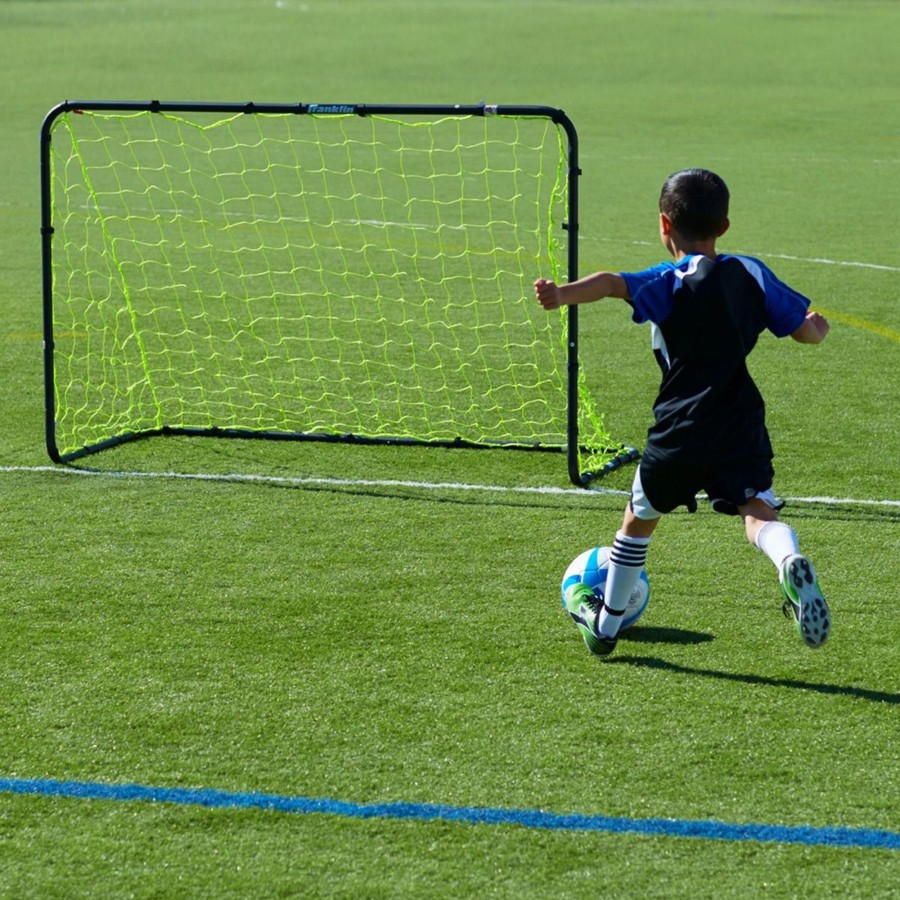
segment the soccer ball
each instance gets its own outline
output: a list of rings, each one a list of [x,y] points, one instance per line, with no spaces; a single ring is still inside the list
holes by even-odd
[[[571,562],[566,571],[562,581],[561,590],[564,606],[566,592],[569,587],[579,582],[585,582],[599,597],[603,597],[608,572],[610,547],[596,547],[582,553]],[[618,631],[629,628],[642,616],[649,602],[650,592],[649,580],[643,569],[640,574],[640,579],[628,603]]]

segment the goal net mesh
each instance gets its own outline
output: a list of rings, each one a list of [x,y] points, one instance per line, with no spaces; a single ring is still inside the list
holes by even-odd
[[[566,280],[566,140],[562,129],[548,118],[468,115],[406,116],[70,110],[53,121],[49,153],[52,242],[52,370],[55,442],[62,457],[117,438],[164,430],[376,439],[557,448],[567,445],[567,325],[564,313],[546,314],[535,301],[531,283],[538,274]],[[579,444],[595,464],[620,450],[608,434],[581,377],[579,387]]]

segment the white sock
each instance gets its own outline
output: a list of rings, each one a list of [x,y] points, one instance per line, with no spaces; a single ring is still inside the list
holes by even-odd
[[[606,583],[604,605],[598,620],[597,628],[600,635],[608,637],[616,637],[626,607],[637,584],[646,559],[650,538],[640,538],[628,537],[619,532],[610,553],[610,563]]]
[[[785,523],[778,521],[769,521],[758,532],[756,538],[756,546],[769,557],[773,563],[780,571],[782,563],[786,557],[800,553],[797,535],[792,528]]]

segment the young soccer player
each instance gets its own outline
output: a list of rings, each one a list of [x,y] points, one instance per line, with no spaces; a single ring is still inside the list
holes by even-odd
[[[652,347],[662,370],[662,382],[653,408],[654,420],[633,484],[631,498],[612,548],[604,597],[598,597],[581,582],[568,590],[565,604],[592,654],[605,657],[615,649],[620,620],[644,566],[650,539],[662,515],[681,505],[695,511],[697,491],[704,490],[716,511],[743,517],[747,539],[767,555],[778,569],[786,616],[792,614],[803,642],[818,648],[828,637],[832,620],[810,561],[800,553],[795,530],[778,519],[779,502],[773,492],[773,452],[766,427],[764,402],[745,362],[764,329],[802,343],[821,343],[830,328],[823,315],[808,310],[809,300],[781,282],[761,261],[744,256],[716,254],[716,241],[728,228],[729,191],[721,177],[705,169],[685,169],[668,177],[658,202],[661,243],[675,259],[636,273],[598,272],[563,286],[542,278],[534,283],[537,298],[545,310],[613,297],[630,303],[635,323],[651,322]]]

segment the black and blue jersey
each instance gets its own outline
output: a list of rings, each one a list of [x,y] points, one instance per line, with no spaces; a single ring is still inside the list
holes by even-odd
[[[676,263],[668,262],[637,273],[622,273],[628,288],[635,323],[652,322],[652,343],[664,376],[654,406],[655,423],[649,429],[646,456],[705,463],[740,456],[772,457],[772,449],[765,426],[765,403],[747,368],[746,359],[765,329],[780,337],[789,335],[803,324],[810,300],[784,284],[761,261],[745,256],[721,255],[714,260],[702,255],[690,255]]]

